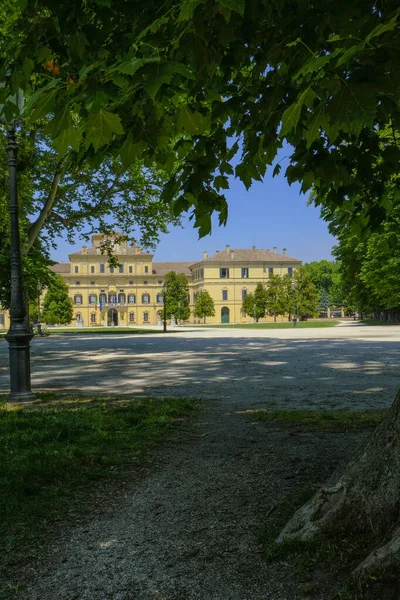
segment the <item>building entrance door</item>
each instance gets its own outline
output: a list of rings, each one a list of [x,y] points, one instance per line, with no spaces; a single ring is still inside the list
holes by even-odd
[[[221,312],[221,323],[226,324],[230,322],[229,315],[229,308],[227,307],[222,307]]]
[[[116,309],[114,308],[110,308],[107,315],[108,317],[107,322],[108,326],[117,326],[118,324],[118,313]]]

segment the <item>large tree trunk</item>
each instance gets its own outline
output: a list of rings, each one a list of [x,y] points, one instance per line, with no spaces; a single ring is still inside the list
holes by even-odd
[[[278,543],[288,539],[308,540],[318,534],[324,534],[341,529],[356,532],[382,532],[382,542],[363,561],[357,568],[355,572],[374,571],[400,562],[400,391],[389,412],[374,432],[360,447],[353,458],[344,467],[338,469],[324,487],[316,493],[313,498],[296,512],[277,538]]]

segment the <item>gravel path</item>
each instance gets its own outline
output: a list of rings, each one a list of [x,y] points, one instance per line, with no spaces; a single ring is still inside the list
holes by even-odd
[[[223,399],[226,407],[245,404],[293,408],[314,407],[363,409],[387,406],[393,400],[400,385],[400,326],[388,327],[345,326],[321,329],[252,330],[226,329],[183,331],[166,335],[130,336],[100,335],[35,339],[32,344],[32,374],[34,387],[45,389],[79,390],[88,392],[119,393],[158,396],[179,396],[214,399]],[[3,340],[0,344],[0,390],[8,390],[7,345]]]
[[[139,484],[127,485],[102,516],[65,532],[51,550],[52,562],[39,570],[39,575],[23,593],[16,596],[20,600],[189,600],[296,600],[303,597],[294,580],[289,565],[281,564],[269,566],[263,563],[259,536],[270,508],[307,483],[322,483],[360,440],[360,435],[294,433],[293,429],[255,423],[246,415],[225,411],[221,403],[208,403],[197,431],[184,442],[169,448],[158,455],[151,473]]]

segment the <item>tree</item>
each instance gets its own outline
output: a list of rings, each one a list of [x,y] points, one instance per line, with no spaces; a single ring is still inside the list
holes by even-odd
[[[269,315],[274,317],[275,323],[277,315],[283,315],[290,312],[290,308],[288,305],[288,299],[285,295],[284,284],[283,278],[278,275],[271,275],[268,281],[266,292],[266,302],[268,313]]]
[[[180,221],[173,213],[171,204],[161,201],[160,197],[165,175],[162,171],[148,168],[139,162],[125,170],[121,161],[109,158],[92,168],[86,161],[78,166],[72,162],[71,153],[66,152],[60,161],[51,138],[46,132],[46,124],[42,122],[36,126],[27,126],[19,133],[19,193],[23,209],[21,219],[25,283],[29,298],[35,298],[37,281],[48,284],[47,267],[52,263],[49,257],[56,236],[65,235],[71,243],[77,231],[86,239],[94,232],[112,233],[116,228],[123,236],[136,240],[147,247],[154,247],[158,240],[160,232],[166,233],[169,223],[176,224]],[[0,236],[4,241],[0,249],[0,303],[7,307],[9,302],[9,220],[7,216],[8,194],[6,155],[5,149],[6,135],[0,135],[0,179],[3,183],[0,189],[0,216],[4,216],[0,224]]]
[[[321,293],[320,294],[318,308],[319,312],[326,311],[331,308],[331,304],[327,290],[323,288]]]
[[[25,114],[33,121],[52,114],[49,130],[61,151],[71,147],[79,162],[84,157],[93,162],[108,154],[120,155],[126,167],[143,158],[146,164],[170,165],[172,175],[169,186],[164,190],[164,198],[176,198],[176,213],[192,208],[202,235],[211,229],[211,214],[217,210],[223,223],[227,217],[227,203],[221,191],[229,187],[227,175],[235,173],[247,186],[260,179],[285,141],[293,148],[285,175],[289,182],[300,181],[304,192],[314,186],[317,202],[335,207],[357,192],[371,192],[365,196],[361,219],[380,220],[372,201],[381,196],[382,182],[389,179],[397,167],[400,149],[392,145],[388,154],[379,144],[378,132],[390,122],[396,130],[400,116],[397,102],[398,8],[397,0],[354,0],[313,4],[289,0],[272,5],[259,0],[215,1],[209,0],[167,0],[161,8],[156,0],[148,2],[144,11],[138,1],[127,3],[123,0],[76,5],[75,0],[67,0],[60,5],[50,0],[23,3],[9,0],[0,17],[0,28],[3,33],[1,77],[5,84],[0,97],[7,118],[18,112],[12,98],[19,87],[29,96]],[[383,156],[379,178],[372,182],[370,166]],[[235,170],[229,163],[235,157]],[[175,169],[177,155],[181,160]]]
[[[301,319],[307,316],[317,316],[317,312],[319,300],[319,294],[317,288],[312,282],[306,270],[301,266],[293,275],[294,288],[293,295],[293,302],[296,315]]]
[[[177,319],[179,314],[182,321],[186,321],[190,316],[189,293],[189,284],[185,275],[172,271],[167,273],[164,279],[164,283],[167,287],[166,298],[166,307],[167,317],[170,319],[172,315]]]
[[[247,187],[261,178],[283,144],[292,149],[285,175],[289,183],[299,180],[303,193],[313,188],[315,203],[331,211],[348,205],[352,223],[360,231],[380,226],[392,201],[386,187],[398,170],[400,147],[395,136],[400,124],[398,57],[400,52],[398,0],[340,0],[315,3],[292,0],[271,3],[258,0],[166,0],[162,6],[155,0],[146,3],[120,0],[76,4],[76,0],[24,2],[9,0],[0,12],[0,27],[3,37],[0,53],[0,103],[4,104],[3,114],[8,118],[18,113],[13,96],[20,87],[29,97],[24,117],[33,121],[49,115],[51,136],[63,148],[72,148],[77,164],[85,160],[93,165],[107,155],[120,156],[125,168],[141,159],[145,165],[168,165],[172,176],[161,197],[174,203],[176,214],[191,210],[201,236],[210,231],[212,212],[218,211],[221,224],[227,221],[227,202],[221,190],[229,188],[228,175],[236,174]],[[304,530],[315,533],[341,522],[378,529],[387,515],[397,515],[400,444],[399,434],[400,395],[372,441],[345,472],[338,488],[313,498],[314,511],[305,511],[306,523],[291,534],[302,537]],[[380,132],[389,125],[393,136],[382,143]],[[383,553],[394,558],[393,545]],[[281,163],[273,165],[275,175],[281,170]],[[366,469],[365,456],[375,469]],[[371,492],[381,489],[384,496]]]
[[[197,318],[204,318],[204,323],[206,323],[206,317],[215,316],[215,311],[214,302],[212,298],[207,290],[201,290],[197,295],[194,308],[193,315]]]
[[[266,290],[261,282],[259,282],[256,287],[255,291],[246,295],[242,303],[242,309],[248,316],[255,317],[255,321],[258,322],[259,319],[265,317],[267,308],[267,299]]]
[[[303,267],[308,274],[312,282],[316,287],[321,295],[323,295],[326,300],[324,303],[324,311],[327,307],[326,302],[331,303],[329,305],[342,306],[344,302],[344,297],[342,281],[340,271],[340,263],[333,261],[321,260],[304,264]]]
[[[42,320],[46,323],[50,325],[58,324],[65,325],[69,324],[72,320],[73,314],[73,304],[68,294],[69,287],[60,276],[54,273],[51,280],[43,302]]]

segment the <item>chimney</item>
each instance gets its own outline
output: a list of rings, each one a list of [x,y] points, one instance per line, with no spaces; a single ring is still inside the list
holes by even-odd
[[[82,246],[82,254],[87,254],[87,246]]]
[[[204,251],[203,254],[203,260],[207,259],[208,258],[208,254],[207,251]]]
[[[254,244],[252,247],[253,252],[254,251],[256,250],[256,246]]]
[[[226,245],[226,251],[228,255],[229,257],[230,255],[230,245]]]
[[[232,260],[234,260],[235,256],[234,258],[234,251],[232,250],[230,255]]]
[[[273,247],[273,250],[274,254],[277,254],[277,247]]]
[[[287,249],[285,248],[283,248],[283,255],[286,256],[287,254]]]

